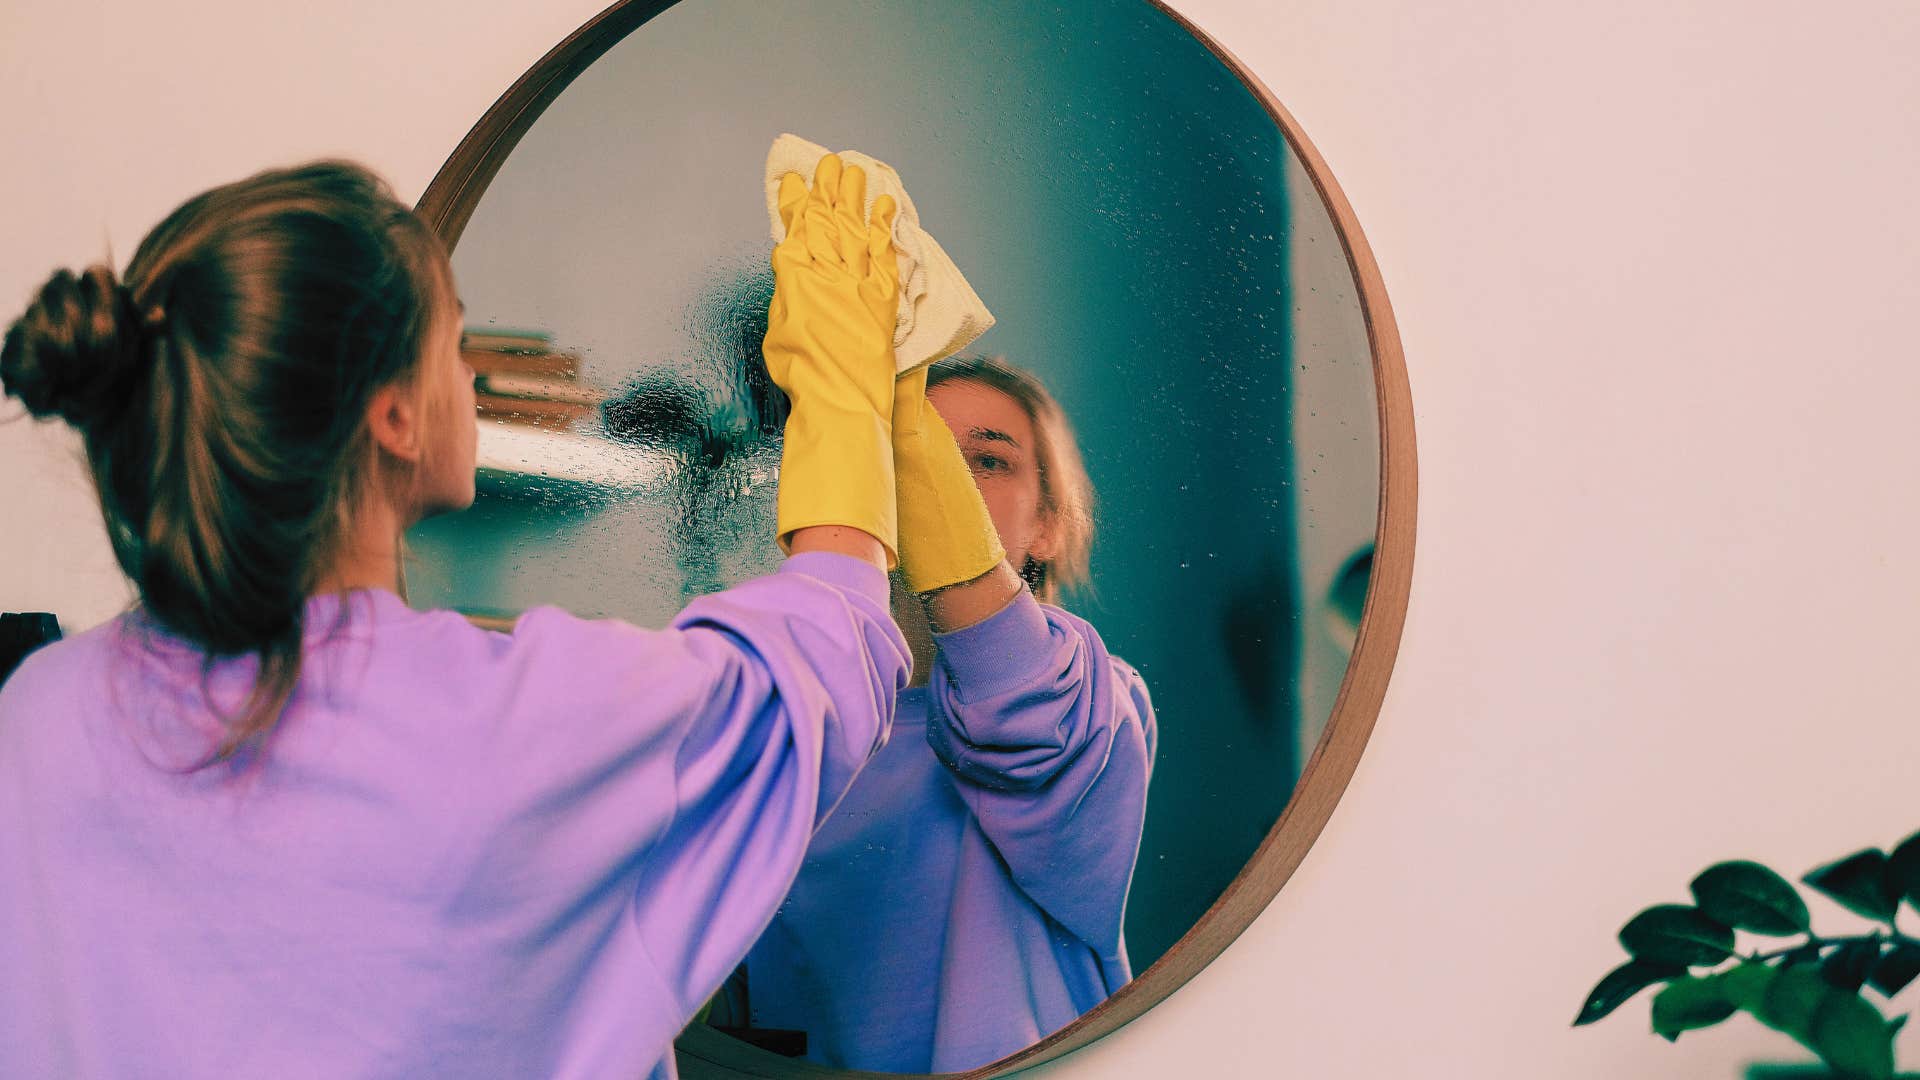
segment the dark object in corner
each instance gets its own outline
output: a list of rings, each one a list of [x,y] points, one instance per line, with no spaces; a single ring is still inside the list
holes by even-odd
[[[0,683],[4,683],[29,653],[43,645],[61,638],[61,633],[56,617],[50,613],[0,613]]]

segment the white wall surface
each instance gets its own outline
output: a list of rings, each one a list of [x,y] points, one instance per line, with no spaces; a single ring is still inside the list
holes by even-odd
[[[1248,62],[1301,120],[1354,204],[1380,261],[1403,331],[1419,426],[1422,498],[1414,596],[1399,663],[1373,743],[1325,835],[1277,902],[1216,965],[1140,1023],[1042,1073],[1054,1077],[1736,1078],[1744,1060],[1797,1057],[1791,1042],[1742,1020],[1669,1046],[1646,1033],[1644,1000],[1594,1029],[1566,1029],[1586,988],[1617,959],[1611,931],[1645,902],[1682,899],[1690,874],[1719,857],[1756,857],[1795,872],[1866,843],[1890,844],[1920,825],[1920,720],[1911,702],[1920,595],[1911,415],[1920,387],[1911,317],[1920,309],[1920,7],[1862,0],[1825,12],[1789,3],[1183,0],[1178,5]],[[597,9],[598,0],[350,0],[300,7],[219,0],[184,5],[16,0],[0,8],[0,296],[9,318],[51,268],[129,252],[147,227],[188,194],[268,165],[328,153],[364,158],[414,198],[470,125],[522,70]],[[22,423],[0,425],[0,608],[57,610],[73,624],[97,622],[124,601],[68,440]],[[1920,1068],[1913,1029],[1901,1049]]]

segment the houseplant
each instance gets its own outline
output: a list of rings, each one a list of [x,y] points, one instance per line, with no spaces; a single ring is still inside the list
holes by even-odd
[[[1632,917],[1618,933],[1629,958],[1599,981],[1574,1019],[1575,1027],[1599,1021],[1643,990],[1659,985],[1651,1007],[1653,1031],[1669,1040],[1744,1013],[1797,1039],[1839,1076],[1864,1080],[1887,1080],[1894,1074],[1893,1040],[1907,1016],[1888,1017],[1884,1009],[1920,976],[1920,939],[1905,932],[1899,922],[1903,907],[1920,914],[1920,832],[1887,851],[1872,847],[1820,866],[1802,877],[1801,884],[1876,924],[1869,933],[1832,937],[1814,934],[1807,905],[1794,885],[1761,863],[1741,860],[1717,863],[1691,881],[1692,904],[1657,904]],[[1737,950],[1736,930],[1774,943]]]

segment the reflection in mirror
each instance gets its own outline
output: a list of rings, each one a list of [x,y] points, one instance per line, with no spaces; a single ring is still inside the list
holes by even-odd
[[[851,1067],[900,1071],[970,1069],[1019,1050],[1070,1021],[1164,954],[1217,898],[1279,816],[1338,696],[1365,588],[1379,504],[1379,438],[1368,337],[1350,268],[1326,206],[1260,100],[1200,44],[1145,0],[964,0],[938,5],[813,0],[770,7],[741,0],[684,0],[643,25],[580,75],[535,122],[480,200],[453,257],[470,320],[469,359],[482,379],[482,486],[473,510],[414,530],[411,599],[503,620],[538,603],[660,626],[689,598],[773,569],[781,558],[771,539],[784,403],[757,357],[773,286],[759,183],[768,143],[781,131],[872,154],[897,168],[932,232],[999,320],[963,362],[941,365],[928,390],[973,466],[1008,548],[1070,561],[1074,549],[1044,510],[1041,442],[1078,449],[1094,502],[1090,572],[1045,580],[1044,649],[944,649],[958,690],[942,705],[938,678],[903,695],[890,740],[818,835],[790,899],[708,1019],[771,1050]],[[964,712],[999,693],[1055,709],[1053,737],[1012,737]],[[910,632],[927,625],[917,602],[897,597],[895,614]],[[1050,431],[1030,402],[1058,401],[1062,421]],[[1010,746],[1028,756],[994,769],[989,751]],[[994,492],[1022,464],[1021,499]]]

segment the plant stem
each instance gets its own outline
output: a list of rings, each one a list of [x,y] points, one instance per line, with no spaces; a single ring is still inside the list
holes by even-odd
[[[1806,941],[1796,945],[1764,953],[1750,954],[1746,959],[1750,962],[1764,962],[1798,952],[1810,946],[1822,951],[1830,946],[1843,945],[1855,942],[1871,940],[1883,941],[1893,944],[1920,947],[1920,941],[1895,929],[1888,931],[1876,931],[1871,933],[1851,936],[1826,938],[1808,933]]]

